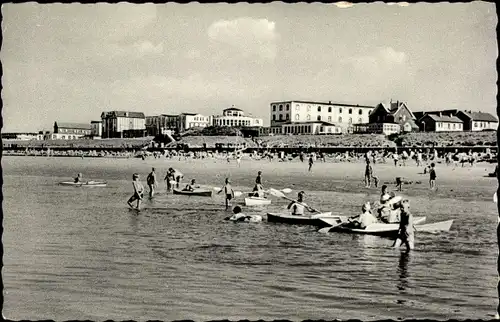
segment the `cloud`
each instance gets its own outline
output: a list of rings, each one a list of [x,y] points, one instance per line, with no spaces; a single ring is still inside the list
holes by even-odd
[[[339,8],[349,8],[354,6],[354,4],[349,2],[343,1],[339,1],[341,2],[337,2],[333,4]]]
[[[276,57],[277,51],[276,42],[278,35],[275,29],[275,23],[266,19],[256,19],[245,17],[232,20],[219,20],[211,24],[207,31],[209,39],[216,44],[227,47],[231,51],[235,51],[246,57],[256,55],[264,59],[272,60]]]
[[[352,65],[356,69],[361,70],[365,72],[382,72],[394,69],[395,67],[406,64],[407,59],[407,55],[403,52],[399,52],[395,50],[391,47],[385,47],[379,48],[371,55],[366,55],[354,56],[344,60],[344,61]]]
[[[140,42],[137,42],[133,44],[133,48],[137,51],[137,53],[144,55],[151,54],[159,54],[163,52],[163,43],[159,43],[159,44],[155,46],[152,42],[148,41],[144,41]]]

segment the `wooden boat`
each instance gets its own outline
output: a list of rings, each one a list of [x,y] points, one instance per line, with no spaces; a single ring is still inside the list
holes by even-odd
[[[173,189],[173,194],[185,195],[190,196],[198,196],[211,197],[213,192],[211,191],[213,190],[199,189],[195,189],[192,191],[187,191],[179,189]]]
[[[107,182],[92,181],[75,183],[74,181],[64,181],[66,182],[61,182],[58,184],[66,186],[85,187],[105,187],[107,186]]]
[[[378,236],[396,238],[399,228],[399,223],[391,224],[375,223],[377,224],[370,225],[364,229],[358,229],[346,227],[342,225],[330,228],[329,232],[341,232],[348,233],[365,234]],[[447,220],[449,221],[435,222],[437,223],[425,224],[419,225],[415,224],[415,228],[416,232],[430,232],[449,231],[453,223],[453,220]]]
[[[324,227],[340,225],[343,222],[347,222],[347,217],[342,216],[338,216],[336,217],[321,217],[320,220],[324,222]],[[423,217],[415,217],[414,220],[414,225],[422,224],[426,221],[426,217],[425,216]],[[341,220],[343,221],[339,221],[339,218],[343,219]],[[388,224],[380,223],[386,225]],[[398,225],[400,224],[396,223],[394,223]]]
[[[248,197],[246,198],[245,199],[245,205],[248,206],[267,205],[271,204],[271,199],[264,198],[260,197]]]
[[[332,215],[332,212],[326,212],[317,214],[309,215],[294,215],[287,213],[267,213],[267,222],[283,223],[297,225],[309,225],[321,227],[332,226],[326,223],[321,219],[327,218],[333,220],[337,219],[341,222],[347,218],[345,217],[336,215]]]

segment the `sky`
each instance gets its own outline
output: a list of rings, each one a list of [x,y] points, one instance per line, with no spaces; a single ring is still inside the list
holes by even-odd
[[[3,70],[2,89],[4,127],[2,132],[32,132],[51,129],[55,121],[85,123],[99,119],[103,111],[119,110],[143,112],[147,115],[174,114],[185,112],[218,115],[225,108],[235,106],[269,124],[271,102],[286,100],[304,100],[366,105],[374,105],[391,100],[405,101],[412,111],[419,111],[455,108],[486,111],[494,114],[496,109],[497,77],[496,63],[498,48],[495,28],[498,21],[494,3],[480,2],[427,4],[393,4],[377,3],[346,5],[297,3],[289,4],[276,2],[268,4],[126,4],[47,4],[27,3],[2,5],[3,20],[2,25],[3,42],[0,54]]]

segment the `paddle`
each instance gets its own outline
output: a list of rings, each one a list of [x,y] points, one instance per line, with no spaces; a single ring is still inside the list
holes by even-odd
[[[268,190],[269,194],[270,194],[276,197],[285,199],[294,202],[299,203],[301,203],[297,201],[284,195],[284,193],[278,190],[271,188]],[[314,212],[316,212],[320,213],[322,212],[309,206],[307,206],[308,209]],[[313,216],[317,216],[318,215],[314,215],[310,217],[313,218],[317,218]]]
[[[238,191],[234,191],[234,195],[235,197],[239,197],[245,194],[251,193],[256,191],[244,192]],[[281,190],[281,192],[288,193],[292,192],[292,189],[288,188],[285,188]],[[222,188],[218,187],[213,187],[213,191],[214,189],[217,193],[218,192],[222,191]],[[269,190],[265,190],[263,191],[269,193]],[[277,189],[276,191],[278,191]]]

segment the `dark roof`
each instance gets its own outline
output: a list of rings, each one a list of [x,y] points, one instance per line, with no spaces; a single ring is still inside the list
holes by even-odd
[[[120,117],[139,118],[145,118],[145,116],[143,112],[136,112],[118,111],[111,111],[109,112],[104,112],[105,114],[113,117]]]
[[[463,111],[461,111],[465,114],[469,116],[470,116],[473,121],[479,121],[494,122],[498,122],[498,121],[494,116],[489,113],[482,112],[468,111],[467,112]]]
[[[176,117],[179,115],[169,114],[161,114],[162,116],[171,117]]]
[[[294,125],[311,124],[316,124],[320,123],[322,125],[332,126],[336,126],[335,124],[324,121],[312,121],[296,122],[292,122],[290,121],[283,124],[288,125]]]
[[[442,116],[434,114],[426,114],[422,119],[427,116],[428,117],[437,122],[459,123],[463,123],[464,122],[457,117],[455,116],[450,116],[442,115]]]
[[[227,108],[222,111],[226,111],[231,110],[238,111],[242,111],[243,113],[243,110],[237,108],[231,107],[229,108]]]
[[[291,101],[273,102],[269,103],[271,104],[290,103],[295,102],[299,103],[312,104],[317,104],[330,105],[348,107],[354,107],[371,108],[375,108],[375,106],[358,105],[348,104],[339,103],[329,102],[322,102],[295,100],[289,100]]]
[[[86,123],[71,123],[59,122],[55,122],[58,128],[75,129],[86,129],[90,130],[91,128],[90,123],[84,124]]]
[[[187,115],[192,116],[200,114],[201,113],[181,113],[181,115]]]
[[[102,121],[91,121],[91,123],[102,123]]]

